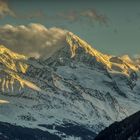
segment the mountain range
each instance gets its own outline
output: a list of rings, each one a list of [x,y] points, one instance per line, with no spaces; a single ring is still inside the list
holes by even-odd
[[[74,139],[93,140],[96,135],[107,126],[116,121],[120,121],[138,111],[140,107],[140,64],[138,60],[131,59],[128,55],[120,56],[115,56],[102,53],[74,34],[68,31],[65,38],[65,45],[58,48],[50,57],[45,59],[41,58],[29,58],[23,55],[14,52],[2,45],[0,47],[0,122],[1,120],[0,126],[6,126],[5,131],[9,128],[13,128],[20,132],[26,129],[31,129],[28,131],[41,131],[40,135],[45,131],[48,135],[48,139],[59,139],[70,140]],[[29,136],[29,139],[42,139],[35,137]],[[10,139],[13,132],[7,136]],[[14,135],[16,140],[20,137]],[[0,128],[2,134],[6,134],[1,129]]]

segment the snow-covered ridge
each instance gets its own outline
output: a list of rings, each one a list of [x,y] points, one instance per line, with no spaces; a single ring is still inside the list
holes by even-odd
[[[87,53],[96,58],[96,62],[97,61],[103,64],[108,70],[112,71],[112,70],[114,71],[121,72],[127,75],[129,75],[131,71],[138,71],[139,69],[136,63],[133,61],[127,56],[127,59],[126,56],[120,57],[116,57],[111,55],[107,55],[102,53],[98,51],[87,43],[87,42],[81,39],[77,36],[70,32],[68,32],[66,36],[66,40],[70,47],[71,53],[71,57],[74,57],[76,54],[76,50],[80,47],[84,49],[85,51],[85,53]]]
[[[70,45],[71,51],[72,56],[70,57],[74,57],[76,54],[76,49],[77,51],[78,47],[82,47],[85,51],[85,53],[87,53],[95,57],[97,61],[101,62],[102,63],[108,67],[109,68],[111,68],[111,62],[109,60],[111,56],[107,55],[105,55],[95,49],[88,44],[88,43],[81,39],[77,36],[70,32],[68,32],[66,36],[66,40],[69,45]]]
[[[27,57],[23,55],[18,54],[14,52],[13,52],[4,46],[2,45],[0,45],[0,63],[7,68],[12,70],[16,72],[19,71],[23,73],[25,73],[27,68],[28,68],[27,64],[23,62],[21,62],[27,60]]]
[[[23,75],[26,74],[27,71],[29,66],[27,62],[28,60],[29,59],[25,56],[20,54],[18,54],[12,51],[5,47],[6,46],[1,45],[0,48],[0,70],[1,74],[0,83],[0,90],[5,93],[10,92],[14,94],[18,94],[18,92],[21,92],[21,88],[22,89],[26,86],[32,87],[32,88],[40,90],[34,84],[26,79],[23,78]]]

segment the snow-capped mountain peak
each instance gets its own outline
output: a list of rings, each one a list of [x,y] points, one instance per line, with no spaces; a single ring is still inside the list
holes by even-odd
[[[110,71],[114,71],[123,73],[127,75],[128,75],[133,71],[138,71],[139,69],[137,65],[131,60],[130,62],[130,59],[127,55],[127,59],[126,56],[120,57],[118,57],[110,55],[104,54],[99,51],[98,51],[90,45],[88,43],[77,36],[70,32],[68,32],[66,36],[66,41],[69,45],[70,47],[71,55],[72,59],[76,54],[77,56],[77,52],[76,52],[78,48],[80,48],[84,49],[85,53],[86,53],[94,57],[95,57],[96,61],[102,64]]]
[[[109,61],[110,57],[109,55],[105,55],[98,51],[92,47],[85,41],[81,39],[77,36],[70,32],[68,32],[66,36],[66,40],[70,47],[71,52],[72,56],[70,57],[74,57],[76,55],[76,51],[78,48],[79,47],[80,47],[85,50],[85,53],[87,53],[92,56],[95,57],[98,62],[100,62],[106,66],[106,67],[111,68],[111,62]]]

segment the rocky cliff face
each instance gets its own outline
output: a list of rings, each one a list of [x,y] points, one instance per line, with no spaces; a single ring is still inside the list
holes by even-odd
[[[66,124],[70,123],[74,126],[79,126],[93,132],[93,136],[101,130],[113,122],[121,120],[139,110],[140,106],[139,100],[140,98],[140,79],[138,75],[139,69],[137,65],[132,61],[119,57],[103,54],[90,46],[90,45],[72,33],[68,32],[66,38],[66,47],[61,48],[46,60],[30,58],[15,53],[7,49],[3,46],[0,47],[0,63],[1,61],[0,70],[0,99],[3,101],[0,106],[0,121],[6,122],[22,126],[44,129],[63,138],[68,137],[68,133],[55,128],[59,126],[65,128]],[[91,140],[93,138],[90,133]],[[47,127],[52,126],[54,127]]]

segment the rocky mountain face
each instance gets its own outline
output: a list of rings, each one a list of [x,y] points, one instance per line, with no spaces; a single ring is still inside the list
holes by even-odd
[[[66,36],[66,45],[62,47],[50,57],[46,60],[42,59],[28,58],[22,55],[14,53],[3,46],[0,46],[0,109],[0,121],[9,123],[11,125],[15,125],[33,128],[37,128],[48,132],[62,139],[93,139],[97,133],[115,121],[119,121],[139,110],[140,106],[139,99],[140,101],[140,89],[139,66],[130,59],[126,59],[126,57],[117,57],[104,54],[98,51],[77,36],[70,32],[68,32]]]
[[[99,133],[98,136],[96,136],[95,140],[139,140],[140,138],[140,111],[136,113],[120,122],[116,122],[112,124],[104,130]]]

